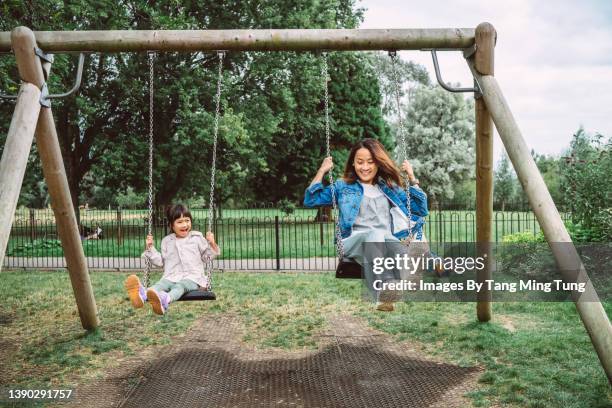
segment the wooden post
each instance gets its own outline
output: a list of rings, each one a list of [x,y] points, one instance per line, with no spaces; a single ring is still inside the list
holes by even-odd
[[[58,232],[62,245],[82,325],[86,329],[93,329],[99,325],[95,300],[86,261],[83,250],[66,174],[51,109],[42,107],[36,128],[37,147],[39,152],[44,175],[48,188],[55,217]],[[20,48],[14,47],[20,74],[23,81],[40,86],[44,83],[43,70],[39,59],[34,53],[36,42],[33,32],[25,27],[18,27],[12,31],[13,42],[24,45]]]
[[[574,246],[544,181],[531,155],[528,147],[495,78],[490,75],[480,75],[472,62],[468,60],[469,65],[483,92],[483,97],[518,177],[555,258],[557,264],[562,273],[570,274],[571,281],[586,282],[584,293],[573,291],[572,295],[576,308],[587,331],[610,382],[612,382],[612,326]],[[574,271],[578,271],[577,277]]]
[[[482,97],[478,97],[475,102],[476,134],[476,224],[477,246],[480,254],[486,254],[485,268],[477,272],[477,281],[481,283],[492,278],[492,266],[494,265],[491,248],[492,237],[493,199],[493,122]],[[494,50],[496,39],[496,31],[490,23],[482,23],[477,26],[475,33],[476,52],[474,57],[476,70],[484,75],[494,75]],[[478,293],[477,312],[478,321],[485,322],[491,320],[491,291],[484,291]]]
[[[20,88],[14,113],[11,121],[0,164],[0,270],[1,270],[9,237],[19,195],[23,180],[32,143],[35,129],[41,106],[39,102],[41,91],[35,86],[28,83],[23,83]]]

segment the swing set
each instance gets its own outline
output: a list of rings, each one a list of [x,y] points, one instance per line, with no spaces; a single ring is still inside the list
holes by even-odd
[[[476,137],[476,208],[477,242],[482,253],[490,253],[493,193],[493,123],[498,132],[560,270],[575,271],[578,264],[578,278],[574,273],[562,276],[568,280],[586,282],[585,292],[572,292],[572,298],[608,378],[612,383],[612,326],[575,248],[571,245],[561,247],[551,244],[572,242],[499,85],[494,76],[494,51],[497,33],[491,24],[483,23],[474,28],[417,29],[328,29],[228,30],[68,31],[33,32],[28,27],[18,27],[10,32],[0,32],[0,52],[14,52],[21,82],[0,165],[0,266],[3,261],[32,142],[35,134],[42,165],[82,325],[86,330],[99,326],[97,309],[79,233],[49,99],[69,94],[50,95],[46,85],[52,61],[49,53],[66,52],[153,52],[176,51],[186,52],[225,51],[307,51],[418,50],[431,52],[438,82],[450,92],[473,92],[475,99]],[[436,52],[443,50],[461,51],[474,78],[474,88],[451,88],[441,80]],[[476,309],[478,321],[490,321],[492,292],[479,292]],[[479,283],[492,278],[492,256],[488,256],[484,268],[477,276]],[[213,152],[213,167],[215,163],[219,95],[215,123],[215,142]],[[211,181],[211,204],[214,191],[214,166]],[[326,122],[327,153],[329,154],[329,130]],[[152,143],[150,143],[150,172],[152,164]]]

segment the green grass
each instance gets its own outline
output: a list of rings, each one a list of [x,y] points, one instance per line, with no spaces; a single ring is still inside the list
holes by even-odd
[[[264,214],[279,210],[225,210],[224,215],[225,219],[216,226],[216,238],[222,248],[222,259],[272,259],[276,257],[276,231],[273,216]],[[278,233],[279,247],[279,257],[286,258],[335,257],[335,249],[333,244],[334,224],[313,222],[314,210],[300,210],[296,216],[280,218]],[[139,257],[142,251],[145,232],[144,224],[129,226],[126,220],[122,230],[122,240],[116,238],[117,228],[116,224],[102,225],[107,239],[83,241],[85,255],[95,257]],[[425,231],[430,242],[472,242],[476,240],[475,215],[473,211],[434,211],[428,216]],[[7,252],[8,256],[33,257],[56,257],[63,256],[62,248],[56,236],[49,233],[55,229],[48,227],[36,233],[36,239],[32,241],[29,229],[22,224],[16,223],[9,241]],[[501,236],[520,231],[539,232],[539,227],[532,213],[495,213],[493,236],[501,240]],[[122,216],[134,224],[134,216],[145,216],[133,209],[136,215],[129,213]],[[161,227],[155,231],[157,246],[165,233]],[[249,218],[232,218],[232,211],[249,214]],[[198,223],[196,218],[194,229],[203,231],[207,226],[203,223]],[[84,225],[96,225],[91,221],[84,221]]]
[[[99,378],[123,357],[171,343],[202,315],[219,316],[228,313],[239,315],[246,326],[243,341],[264,348],[302,349],[316,347],[315,333],[325,327],[330,317],[342,313],[360,316],[372,326],[393,336],[398,340],[417,344],[424,354],[431,354],[463,366],[481,365],[485,370],[479,379],[479,388],[468,394],[476,406],[581,407],[609,407],[611,403],[608,381],[572,303],[493,303],[493,323],[476,323],[474,303],[400,303],[394,313],[379,313],[360,299],[360,282],[334,279],[328,274],[256,274],[233,273],[217,274],[215,290],[219,300],[212,302],[188,302],[172,305],[170,313],[162,317],[154,316],[149,309],[132,310],[121,286],[127,274],[115,273],[91,273],[101,324],[98,330],[87,334],[81,329],[68,276],[66,272],[3,272],[0,282],[0,334],[3,371],[2,386],[39,387],[65,387],[76,381]],[[606,302],[605,307],[610,315],[612,305]]]

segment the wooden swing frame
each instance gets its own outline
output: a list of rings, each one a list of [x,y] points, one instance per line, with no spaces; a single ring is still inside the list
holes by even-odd
[[[429,50],[436,49],[465,51],[466,60],[483,95],[475,102],[476,132],[476,198],[477,243],[486,251],[490,251],[493,195],[493,127],[494,123],[547,241],[551,243],[572,243],[571,239],[499,86],[494,76],[494,50],[497,33],[491,24],[483,23],[474,28],[349,30],[343,29],[234,30],[70,31],[33,32],[28,27],[18,27],[10,32],[0,32],[0,52],[14,52],[22,81],[0,164],[0,267],[3,260],[34,134],[48,188],[82,325],[86,330],[99,326],[97,309],[77,225],[51,108],[41,106],[41,91],[44,91],[51,64],[40,60],[35,51],[39,47],[48,53],[61,52],[216,51],[286,51]],[[608,379],[612,381],[612,327],[573,245],[566,246],[562,252],[551,245],[558,267],[581,265],[579,280],[587,283],[586,292],[573,296],[578,312],[590,336]],[[491,292],[479,293],[476,315],[480,321],[489,321],[491,317]],[[480,282],[491,278],[491,261],[476,277]],[[580,296],[585,296],[592,301],[580,302]]]

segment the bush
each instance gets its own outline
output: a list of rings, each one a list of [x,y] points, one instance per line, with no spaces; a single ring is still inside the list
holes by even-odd
[[[609,176],[612,171],[612,157],[611,153],[612,141],[599,134],[590,135],[580,128],[570,143],[570,148],[564,157],[565,160],[560,167],[562,179],[563,195],[567,201],[568,207],[572,209],[572,231],[578,242],[603,242],[612,240],[611,226],[612,222],[611,209],[612,185],[609,181]]]
[[[296,208],[296,204],[286,199],[282,199],[284,200],[279,201],[279,208],[285,215],[289,215],[295,212]]]
[[[56,239],[37,239],[32,242],[28,242],[18,246],[13,247],[11,250],[7,251],[7,255],[10,256],[23,255],[36,253],[37,251],[44,250],[59,249],[62,247],[60,241]]]
[[[594,224],[596,229],[601,233],[602,237],[602,241],[612,241],[612,208],[605,208],[598,213],[594,218]]]
[[[597,226],[587,227],[581,222],[577,222],[567,221],[565,225],[571,238],[573,242],[581,243],[592,242],[602,242],[606,240],[605,234]]]
[[[141,208],[146,206],[148,195],[144,192],[139,194],[135,192],[131,186],[126,189],[125,193],[119,193],[116,200],[118,205],[122,208],[130,209],[134,209]]]
[[[542,243],[546,241],[543,234],[541,231],[536,234],[527,231],[525,232],[520,232],[512,234],[507,235],[502,238],[502,243],[506,244],[506,243],[510,244],[531,243]]]
[[[609,240],[612,227],[612,209],[607,209],[600,213],[597,219],[598,220],[597,227],[586,227],[581,223],[576,223],[570,220],[564,222],[565,226],[573,242],[577,243],[602,242]],[[503,236],[502,243],[507,244],[518,244],[541,243],[546,242],[543,232],[539,231],[536,235],[531,232],[520,232]]]

